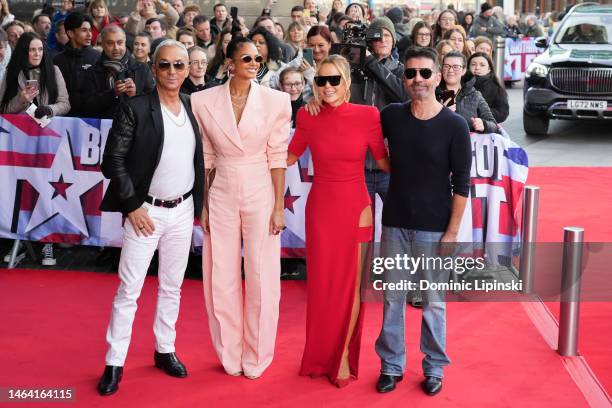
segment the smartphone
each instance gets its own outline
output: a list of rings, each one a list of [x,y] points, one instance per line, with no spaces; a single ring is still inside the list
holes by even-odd
[[[230,10],[230,15],[233,21],[237,21],[238,19],[238,8],[236,7],[231,7]]]
[[[303,17],[306,18],[310,18],[310,9],[304,9],[303,13]]]
[[[310,48],[304,48],[303,51],[303,57],[310,65],[314,67],[313,52],[314,51]]]
[[[28,88],[39,89],[39,85],[38,80],[26,80],[26,87]]]

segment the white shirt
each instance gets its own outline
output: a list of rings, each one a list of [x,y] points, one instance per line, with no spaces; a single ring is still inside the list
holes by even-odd
[[[148,194],[159,199],[169,200],[178,198],[193,189],[195,177],[194,158],[196,144],[194,130],[184,107],[181,102],[181,109],[177,117],[162,104],[162,111],[164,131],[164,139],[160,161],[154,173]]]

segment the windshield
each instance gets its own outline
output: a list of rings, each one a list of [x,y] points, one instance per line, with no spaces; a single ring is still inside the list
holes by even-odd
[[[576,14],[570,16],[563,24],[556,33],[554,42],[558,44],[570,43],[577,44],[612,44],[612,14],[593,14],[589,15],[585,14]]]

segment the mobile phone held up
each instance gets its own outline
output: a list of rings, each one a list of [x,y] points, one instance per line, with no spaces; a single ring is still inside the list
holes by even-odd
[[[313,54],[313,50],[310,48],[304,48],[303,51],[303,58],[312,66],[314,66]]]
[[[39,88],[39,84],[38,80],[26,80],[26,84],[25,82],[26,88],[30,88],[36,90],[40,89]]]
[[[233,21],[237,21],[238,17],[238,8],[236,7],[231,7],[230,10],[230,15]]]

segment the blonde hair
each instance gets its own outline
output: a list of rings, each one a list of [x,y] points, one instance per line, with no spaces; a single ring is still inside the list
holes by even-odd
[[[350,65],[348,61],[343,56],[339,55],[331,55],[321,60],[317,65],[317,76],[319,72],[324,65],[329,64],[334,66],[340,74],[341,78],[341,82],[344,82],[346,89],[345,97],[344,98],[347,103],[350,99],[351,94],[350,90],[351,82]],[[318,104],[323,104],[319,93],[319,87],[314,83],[315,92],[313,96]]]

